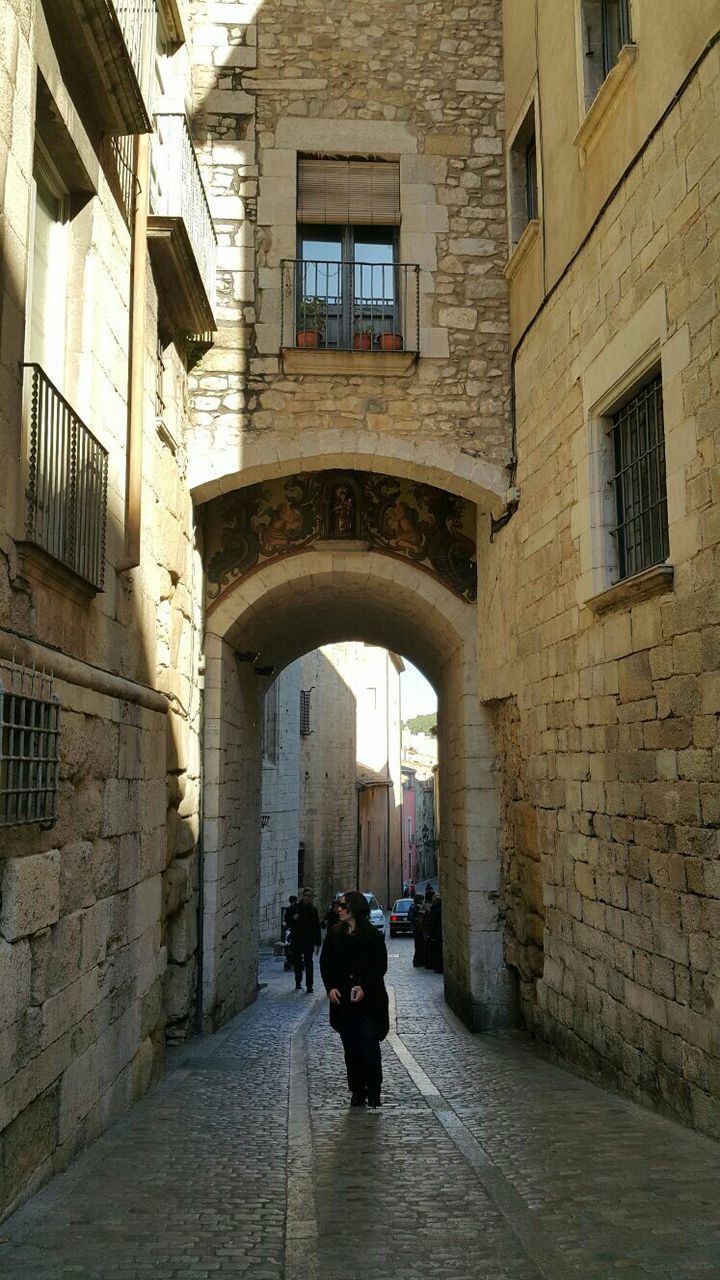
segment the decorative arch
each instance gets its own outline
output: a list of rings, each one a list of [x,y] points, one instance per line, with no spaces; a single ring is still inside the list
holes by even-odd
[[[444,490],[376,472],[333,470],[286,476],[236,490],[209,503],[203,520],[206,561],[206,602],[209,615],[234,582],[256,572],[266,563],[317,547],[334,546],[356,551],[372,550],[402,561],[408,561],[440,581],[456,595],[469,602],[477,599],[476,543],[477,513],[474,504]]]

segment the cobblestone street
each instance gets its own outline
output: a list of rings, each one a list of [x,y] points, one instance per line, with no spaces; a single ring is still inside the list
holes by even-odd
[[[538,1059],[528,1042],[512,1034],[472,1037],[444,1006],[440,977],[411,967],[411,939],[392,940],[389,983],[397,1028],[383,1047],[384,1105],[380,1114],[349,1110],[339,1040],[329,1032],[325,999],[296,993],[278,960],[265,959],[262,977],[267,983],[257,1002],[215,1037],[174,1051],[163,1084],[61,1176],[0,1227],[0,1273],[5,1280],[130,1280],[134,1277],[265,1280],[557,1280],[661,1280],[720,1277],[720,1149],[713,1142],[602,1091]]]

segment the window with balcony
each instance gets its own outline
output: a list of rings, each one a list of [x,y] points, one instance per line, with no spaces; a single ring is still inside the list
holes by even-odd
[[[65,79],[72,89],[82,115],[89,119],[104,135],[126,135],[149,132],[152,127],[149,106],[158,13],[157,0],[44,0],[43,7]]]
[[[283,347],[318,348],[326,351],[417,352],[418,343],[419,268],[399,262],[400,189],[398,164],[388,161],[300,158],[298,166],[298,259],[283,262]]]
[[[27,542],[68,568],[93,589],[98,590],[103,584],[107,471],[107,454],[65,397],[66,320],[73,209],[77,209],[85,197],[83,192],[71,191],[64,175],[73,180],[72,164],[66,155],[64,172],[58,168],[39,132],[35,148],[32,232],[29,265],[24,380],[24,423],[26,467],[25,531]],[[53,154],[63,160],[61,147]],[[39,110],[44,95],[38,94]]]
[[[662,386],[659,372],[609,415],[609,439],[612,471],[611,484],[615,509],[615,526],[613,533],[616,546],[618,578],[623,580],[665,561],[669,552]]]
[[[582,0],[581,13],[583,44],[584,86],[586,111],[590,107],[604,81],[617,63],[621,51],[631,40],[629,0]]]
[[[158,113],[155,118],[156,129],[151,142],[150,214],[148,220],[148,242],[165,325],[173,336],[198,336],[211,334],[216,328],[214,315],[217,239],[201,172],[187,118],[183,113]]]

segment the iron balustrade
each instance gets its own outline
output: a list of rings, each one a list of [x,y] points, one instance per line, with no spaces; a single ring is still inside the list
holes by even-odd
[[[109,0],[116,14],[128,52],[145,103],[150,103],[154,63],[158,14],[157,0]]]
[[[415,264],[371,263],[356,261],[286,259],[281,262],[282,279],[281,302],[281,344],[283,348],[312,347],[334,350],[364,350],[373,351],[402,350],[412,353],[419,352],[419,266]]]
[[[152,141],[152,174],[153,184],[151,204],[153,214],[168,217],[180,217],[184,222],[210,307],[215,309],[217,239],[200,167],[186,116],[181,113],[158,113],[155,118],[156,132]]]
[[[27,389],[29,421],[28,480],[26,495],[26,537],[100,591],[104,579],[108,454],[37,363],[22,366],[30,372],[30,385]]]

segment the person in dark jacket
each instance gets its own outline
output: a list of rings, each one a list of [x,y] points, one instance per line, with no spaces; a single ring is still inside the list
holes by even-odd
[[[421,910],[423,903],[422,895],[415,895],[413,903],[408,913],[408,919],[412,926],[414,943],[413,967],[421,967],[424,963],[424,936],[422,930]]]
[[[431,903],[427,917],[428,950],[429,954],[429,964],[438,974],[443,972],[442,908],[440,895],[436,894]]]
[[[318,955],[322,939],[318,912],[312,901],[312,889],[303,888],[300,902],[296,904],[289,917],[291,949],[295,974],[295,990],[301,990],[304,971],[307,992],[312,992],[314,978],[313,951]]]
[[[293,962],[291,945],[290,940],[290,919],[298,901],[297,895],[290,895],[288,904],[284,909],[282,913],[282,938],[284,945],[284,971],[290,971],[293,967]]]
[[[322,921],[322,924],[328,932],[340,922],[340,912],[338,899],[335,899],[330,905]]]
[[[389,1009],[384,977],[387,970],[387,952],[384,940],[370,924],[368,902],[362,893],[346,892],[340,900],[341,923],[329,931],[320,958],[321,973],[330,1003],[330,1025],[342,1038],[352,1106],[379,1107],[381,1102],[382,1070],[380,1044],[389,1032]]]

